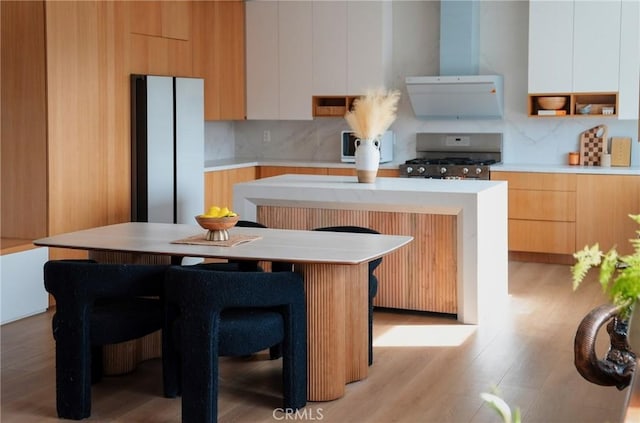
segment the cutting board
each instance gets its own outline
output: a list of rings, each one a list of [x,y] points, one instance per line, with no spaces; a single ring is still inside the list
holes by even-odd
[[[599,166],[601,155],[607,153],[607,125],[598,125],[581,133],[580,138],[580,165],[589,166]]]
[[[630,166],[631,146],[631,138],[627,137],[612,137],[611,142],[611,166]]]

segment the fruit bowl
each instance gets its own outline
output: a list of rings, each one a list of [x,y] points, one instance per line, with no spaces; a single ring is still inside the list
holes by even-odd
[[[214,241],[228,240],[229,238],[228,230],[237,224],[239,217],[238,215],[225,217],[210,217],[203,215],[194,216],[199,225],[203,228],[208,230],[207,236],[207,240]]]

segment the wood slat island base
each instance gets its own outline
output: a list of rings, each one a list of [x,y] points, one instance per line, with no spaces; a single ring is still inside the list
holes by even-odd
[[[378,177],[374,183],[358,183],[355,176],[342,176],[287,174],[234,185],[234,210],[245,220],[256,220],[272,228],[285,229],[311,229],[325,226],[352,225],[369,227],[387,235],[410,235],[415,240],[412,244],[385,257],[377,271],[379,285],[375,305],[383,307],[454,314],[462,323],[481,324],[482,320],[496,317],[507,298],[507,198],[507,183],[502,181],[460,180],[440,180],[416,178],[392,178]]]
[[[309,230],[323,226],[351,225],[367,227],[385,234],[411,235],[417,240],[423,240],[427,242],[415,242],[404,248],[386,256],[376,271],[380,284],[378,292],[374,300],[374,305],[381,307],[452,314],[457,314],[457,247],[456,240],[457,216],[406,212],[354,210],[339,210],[327,208],[305,208],[274,206],[259,206],[257,214],[258,221],[271,228]]]

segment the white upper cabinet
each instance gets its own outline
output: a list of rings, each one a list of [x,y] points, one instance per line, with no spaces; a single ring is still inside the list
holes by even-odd
[[[247,119],[258,119],[273,120],[279,118],[279,84],[278,41],[278,3],[270,1],[252,1],[246,3],[246,51]]]
[[[598,1],[576,0],[574,6],[573,65],[573,92],[617,92],[619,85],[621,1]],[[563,2],[551,2],[555,4]]]
[[[539,0],[531,0],[529,4],[529,44],[528,61],[529,65],[528,88],[529,93],[567,93],[572,91],[573,67],[573,23],[574,3],[570,1],[555,2]]]
[[[387,85],[391,67],[392,35],[392,3],[387,1],[348,1],[347,6],[347,94],[352,95],[363,94],[367,89],[376,88]]]
[[[640,2],[636,1],[622,1],[621,14],[620,58],[619,89],[618,104],[619,108],[618,115],[619,119],[624,119],[637,120],[640,113],[639,107],[640,85]]]
[[[279,43],[278,55],[279,63],[279,119],[312,119],[312,3],[305,1],[281,1],[279,5],[278,37]]]
[[[361,95],[368,89],[388,85],[391,67],[392,32],[392,2],[385,1],[277,1],[256,0],[246,2],[247,106],[247,119],[291,120],[300,119],[312,119],[312,95]]]
[[[316,1],[312,2],[313,12],[313,85],[312,89],[313,95],[326,95],[347,94],[347,88],[347,5],[347,1]]]
[[[591,0],[559,1],[531,0],[529,4],[529,93],[573,93],[596,92],[617,92],[620,60],[620,23],[621,1]]]
[[[312,3],[299,1],[251,1],[246,3],[247,107],[247,119],[280,120],[311,119],[312,47]]]

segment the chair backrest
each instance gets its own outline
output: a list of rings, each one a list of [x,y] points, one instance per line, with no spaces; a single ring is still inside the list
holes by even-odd
[[[239,220],[236,224],[236,226],[241,227],[247,227],[262,228],[266,228],[268,227],[258,222],[243,220]]]
[[[380,234],[380,232],[370,228],[358,226],[348,225],[344,225],[340,226],[335,226],[315,228],[314,231],[337,232],[361,233],[376,234]],[[369,263],[369,270],[371,274],[382,262],[382,257],[374,260]]]
[[[271,307],[289,304],[304,305],[305,301],[302,276],[292,272],[245,272],[221,271],[174,266],[167,271],[165,281],[165,294],[168,301],[189,306],[206,307],[211,309],[220,310],[227,308],[250,307]]]
[[[99,263],[89,260],[52,260],[44,264],[44,279],[45,289],[55,297],[57,302],[64,301],[92,301],[99,298],[115,298],[139,296],[158,296],[162,294],[163,288],[164,273],[169,265]]]

